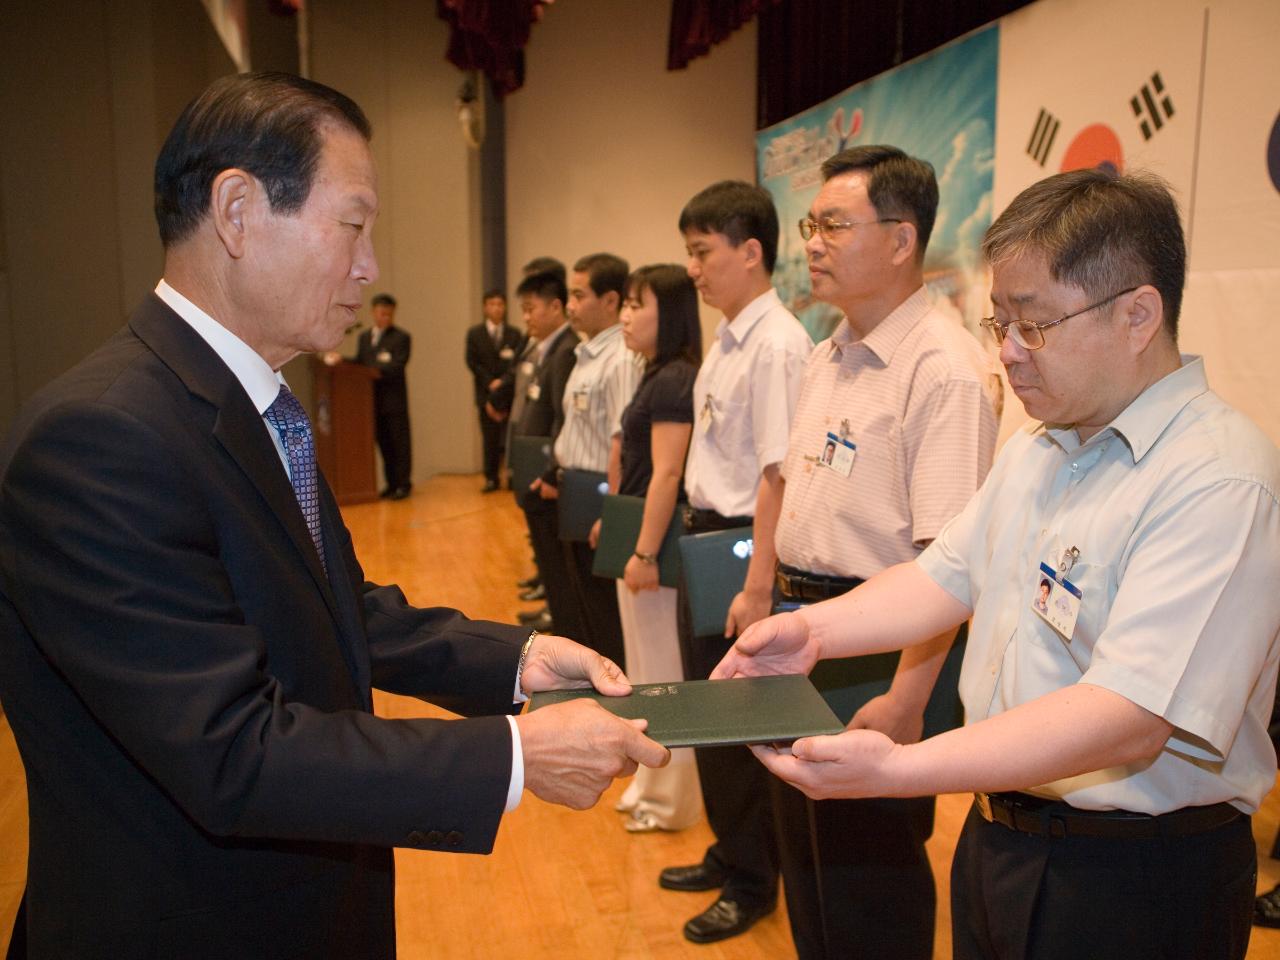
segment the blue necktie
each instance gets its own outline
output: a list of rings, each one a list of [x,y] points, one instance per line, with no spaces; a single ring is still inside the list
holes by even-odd
[[[302,405],[287,387],[282,384],[278,396],[264,413],[265,419],[278,431],[285,449],[292,486],[318,553],[322,567],[328,575],[320,523],[318,489],[318,472],[311,426]]]

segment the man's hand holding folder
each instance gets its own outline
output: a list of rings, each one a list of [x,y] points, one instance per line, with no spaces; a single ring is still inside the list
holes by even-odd
[[[543,800],[582,810],[593,806],[614,778],[633,775],[639,763],[652,767],[664,766],[670,759],[670,751],[643,734],[648,721],[621,719],[590,700],[574,700],[539,711],[526,713],[516,718],[524,757],[525,787]],[[586,647],[560,637],[538,634],[528,649],[520,679],[521,691],[527,695],[547,690],[592,688],[607,696],[627,696],[632,686],[617,665]]]

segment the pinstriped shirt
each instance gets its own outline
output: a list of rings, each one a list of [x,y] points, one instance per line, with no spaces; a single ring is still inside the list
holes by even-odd
[[[966,331],[931,305],[923,285],[860,341],[844,319],[830,338],[815,347],[806,367],[783,470],[786,482],[776,541],[780,562],[803,570],[830,575],[867,578],[896,563],[912,559],[970,499],[989,472],[994,452],[1002,387],[994,358]],[[822,463],[829,433],[855,444],[850,473]]]
[[[561,467],[606,472],[611,438],[621,431],[621,415],[634,393],[641,377],[639,357],[625,346],[620,325],[615,324],[574,348],[577,360],[566,384],[563,400],[564,422],[555,442],[554,453],[557,464]]]

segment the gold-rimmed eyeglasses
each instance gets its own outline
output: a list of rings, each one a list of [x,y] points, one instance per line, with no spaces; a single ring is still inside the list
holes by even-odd
[[[857,227],[875,224],[892,223],[903,223],[901,218],[881,218],[870,221],[838,221],[830,217],[824,217],[818,220],[806,216],[798,221],[799,232],[803,240],[807,241],[813,237],[816,233],[821,235],[824,241],[828,241],[842,231]]]
[[[1137,285],[1112,294],[1088,306],[1054,320],[1042,323],[1026,320],[1010,321],[1002,324],[996,317],[982,318],[979,322],[982,327],[987,329],[998,346],[1002,345],[1006,336],[1010,336],[1013,340],[1025,349],[1032,351],[1040,349],[1045,343],[1044,330],[1091,311],[1138,289]]]

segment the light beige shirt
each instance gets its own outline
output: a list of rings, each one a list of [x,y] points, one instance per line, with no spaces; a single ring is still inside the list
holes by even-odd
[[[633,396],[641,376],[640,357],[625,346],[620,325],[616,324],[575,346],[576,362],[566,383],[563,401],[564,423],[554,443],[555,460],[561,467],[602,472],[606,472],[612,437],[621,431],[621,415]]]
[[[972,497],[991,467],[997,433],[1001,383],[994,358],[965,330],[932,306],[923,286],[859,341],[846,320],[813,351],[806,368],[783,471],[787,483],[775,539],[780,562],[803,570],[838,576],[869,578],[890,565],[913,558]],[[852,442],[856,448],[850,475],[821,463],[829,433]]]
[[[1255,425],[1208,389],[1202,360],[1184,356],[1182,367],[1142,392],[1109,426],[1081,445],[1074,430],[1032,424],[1008,441],[981,492],[916,561],[931,578],[974,611],[960,685],[967,723],[984,719],[1073,683],[1085,682],[1109,689],[1169,721],[1176,729],[1158,758],[1045,784],[1030,791],[1088,809],[1120,809],[1156,814],[1187,806],[1229,801],[1248,813],[1256,809],[1276,779],[1275,753],[1266,732],[1273,703],[1280,642],[1280,452]],[[1042,561],[1054,568],[1072,546],[1080,552],[1067,577],[1084,593],[1079,617],[1069,642],[1032,611]]]
[[[789,427],[798,396],[805,361],[813,344],[801,323],[787,310],[772,287],[743,308],[731,321],[723,317],[697,375],[694,388],[694,426],[686,465],[685,486],[691,506],[713,510],[724,516],[753,516],[762,472],[768,465],[780,463],[786,452]]]

